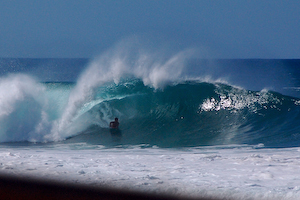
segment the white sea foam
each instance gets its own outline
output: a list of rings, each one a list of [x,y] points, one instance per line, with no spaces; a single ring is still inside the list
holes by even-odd
[[[265,89],[259,92],[257,92],[249,93],[249,91],[244,89],[235,87],[231,87],[230,90],[225,91],[223,87],[219,92],[218,88],[218,84],[216,84],[217,87],[216,92],[219,96],[220,99],[218,100],[214,98],[207,99],[199,106],[199,110],[206,111],[214,111],[212,110],[218,111],[222,109],[232,110],[234,111],[246,108],[255,113],[256,113],[258,109],[268,109],[264,105],[271,103],[273,104],[272,108],[276,108],[276,105],[281,103],[280,99],[279,99],[270,93],[266,90]]]
[[[125,148],[106,149],[100,146],[96,149],[74,150],[85,144],[73,144],[69,146],[63,145],[56,145],[54,149],[42,147],[22,148],[0,148],[0,173],[16,175],[23,177],[37,177],[46,180],[55,180],[70,183],[81,183],[94,186],[109,186],[142,191],[167,193],[197,197],[202,196],[207,196],[242,199],[300,199],[300,175],[298,175],[299,155],[300,148],[270,149],[263,149],[250,146],[221,146],[197,148],[186,148],[182,150],[153,148],[142,148],[138,147],[123,149]]]

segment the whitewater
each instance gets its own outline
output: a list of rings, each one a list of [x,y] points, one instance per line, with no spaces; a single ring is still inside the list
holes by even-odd
[[[92,187],[105,186],[149,193],[168,194],[190,197],[210,197],[228,199],[300,199],[300,177],[297,173],[299,168],[299,135],[300,105],[298,60],[210,60],[199,58],[199,52],[194,49],[187,49],[180,52],[144,49],[133,47],[127,44],[119,44],[94,59],[29,59],[7,58],[0,59],[1,76],[0,81],[0,173],[26,178],[31,177],[68,183],[86,184]],[[120,131],[116,133],[111,132],[107,125],[117,116],[120,120]]]

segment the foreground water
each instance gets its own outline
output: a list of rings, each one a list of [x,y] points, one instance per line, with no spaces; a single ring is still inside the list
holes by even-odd
[[[97,186],[107,186],[115,188],[127,189],[131,191],[141,191],[153,193],[178,195],[190,197],[216,197],[232,199],[300,199],[300,176],[297,172],[300,164],[299,154],[300,148],[270,149],[259,146],[222,146],[175,149],[163,149],[155,147],[133,146],[125,148],[109,148],[90,146],[91,149],[87,149],[85,144],[76,143],[71,145],[55,145],[23,147],[2,147],[0,155],[1,161],[0,169],[1,173],[17,175],[23,177],[34,177],[45,180],[57,180],[63,183],[83,183],[92,187]],[[84,151],[81,147],[85,146]]]

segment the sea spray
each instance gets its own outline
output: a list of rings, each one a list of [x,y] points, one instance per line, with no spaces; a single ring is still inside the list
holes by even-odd
[[[106,83],[114,81],[117,85],[121,78],[129,76],[142,79],[145,85],[148,85],[155,88],[155,89],[162,88],[168,83],[179,80],[185,67],[186,60],[195,55],[195,51],[190,49],[176,53],[168,57],[160,58],[153,56],[149,53],[140,53],[143,51],[128,51],[129,47],[127,48],[121,45],[111,49],[96,59],[92,61],[87,69],[80,77],[75,87],[72,91],[69,98],[68,103],[60,119],[55,122],[56,125],[53,128],[51,134],[45,137],[55,140],[60,140],[75,134],[73,130],[81,131],[88,127],[91,124],[85,123],[80,123],[75,125],[73,122],[74,118],[82,106],[93,99],[95,94],[95,89]],[[132,52],[140,52],[136,54]]]

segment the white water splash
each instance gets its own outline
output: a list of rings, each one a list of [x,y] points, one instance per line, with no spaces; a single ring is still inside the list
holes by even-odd
[[[75,117],[82,106],[87,102],[93,100],[94,90],[105,83],[114,81],[117,85],[121,78],[128,76],[132,77],[132,76],[143,80],[144,84],[152,87],[156,89],[161,88],[172,81],[179,80],[184,70],[186,60],[195,55],[196,51],[191,49],[178,52],[168,56],[160,55],[156,53],[148,53],[141,48],[137,48],[126,42],[121,42],[120,44],[93,60],[85,72],[81,76],[78,81],[76,86],[71,93],[66,107],[61,118],[55,122],[51,133],[45,137],[51,140],[60,140],[72,135],[74,135],[74,130],[76,128],[77,132],[84,129],[88,124],[81,125],[76,124],[74,129],[74,117]]]
[[[47,105],[47,101],[44,95],[45,88],[31,77],[26,75],[18,74],[14,74],[0,79],[0,142],[17,141],[39,141],[43,138],[43,134],[45,130],[49,127],[48,121],[48,117],[46,113]]]

